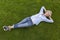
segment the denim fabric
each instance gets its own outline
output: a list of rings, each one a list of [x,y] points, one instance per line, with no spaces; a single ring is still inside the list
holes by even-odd
[[[14,25],[14,28],[18,28],[29,27],[33,25],[32,21],[30,17],[28,17],[24,19],[20,22]]]

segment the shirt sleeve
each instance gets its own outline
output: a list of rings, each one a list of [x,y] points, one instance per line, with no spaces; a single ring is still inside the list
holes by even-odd
[[[47,19],[47,18],[43,21],[47,22],[52,23],[54,22],[52,18],[51,19]]]
[[[42,6],[40,10],[39,14],[43,14],[46,10],[44,6]]]

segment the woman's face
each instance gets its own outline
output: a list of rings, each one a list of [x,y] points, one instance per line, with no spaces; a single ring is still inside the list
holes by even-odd
[[[46,13],[44,15],[47,17],[51,16],[52,12],[50,11],[46,11]]]

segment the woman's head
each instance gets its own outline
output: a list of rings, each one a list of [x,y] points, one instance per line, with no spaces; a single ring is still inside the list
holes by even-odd
[[[51,16],[52,15],[52,11],[48,10],[47,9],[44,15],[47,17]]]

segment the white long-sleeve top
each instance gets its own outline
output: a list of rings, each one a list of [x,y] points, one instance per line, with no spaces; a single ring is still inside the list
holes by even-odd
[[[46,10],[44,6],[43,5],[39,13],[35,15],[32,15],[31,17],[33,24],[39,25],[38,24],[43,21],[51,23],[55,22],[51,19],[45,18],[47,17],[43,15],[43,10]]]

